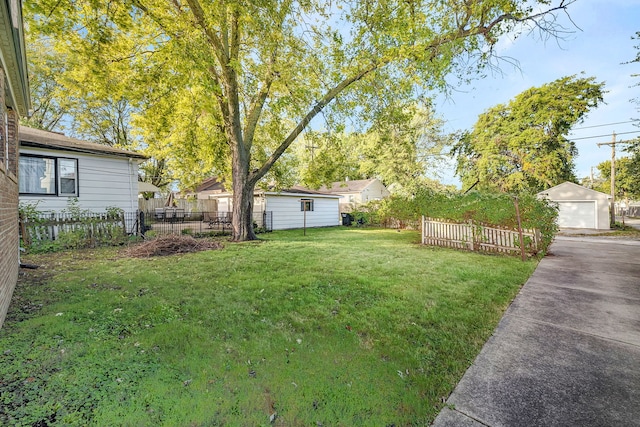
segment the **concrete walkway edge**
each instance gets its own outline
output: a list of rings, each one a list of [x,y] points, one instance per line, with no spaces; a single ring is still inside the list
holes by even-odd
[[[594,237],[558,237],[551,246],[550,254],[545,257],[509,307],[496,329],[451,395],[433,424],[437,427],[460,426],[640,426],[640,298],[640,241]]]

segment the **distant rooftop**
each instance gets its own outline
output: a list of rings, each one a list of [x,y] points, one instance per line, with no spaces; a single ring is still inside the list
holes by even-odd
[[[329,193],[335,193],[360,192],[376,180],[374,179],[367,179],[365,180],[350,180],[338,182],[334,182],[329,186],[324,186],[319,189],[320,192]]]

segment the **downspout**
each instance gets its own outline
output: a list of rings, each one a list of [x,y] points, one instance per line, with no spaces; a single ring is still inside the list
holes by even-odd
[[[134,176],[133,165],[133,159],[129,157],[129,173],[130,171],[129,180],[129,196],[130,210],[131,212],[135,212],[135,210],[133,204],[133,184],[132,180]]]

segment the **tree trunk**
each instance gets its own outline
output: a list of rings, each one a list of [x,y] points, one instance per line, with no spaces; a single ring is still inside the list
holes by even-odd
[[[233,203],[232,220],[232,240],[236,242],[253,240],[257,239],[253,227],[253,202],[255,185],[255,181],[249,179],[249,175],[248,170],[249,162],[245,159],[246,155],[239,154],[237,148],[233,155],[232,174]]]
[[[233,231],[232,240],[237,242],[242,241],[257,240],[253,227],[253,208],[254,186],[246,182],[236,182],[234,179],[233,188],[234,188],[233,197],[232,227]]]

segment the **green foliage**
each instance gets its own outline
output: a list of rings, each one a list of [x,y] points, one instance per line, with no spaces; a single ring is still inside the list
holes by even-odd
[[[388,111],[387,107],[428,95],[435,88],[447,89],[447,77],[454,72],[466,79],[489,62],[491,49],[503,34],[524,31],[529,23],[553,34],[557,24],[547,15],[567,9],[564,1],[552,8],[547,0],[538,2],[549,10],[541,12],[532,3],[514,0],[483,1],[472,4],[432,0],[421,3],[389,0],[375,2],[277,1],[190,1],[188,8],[180,3],[151,0],[127,2],[38,0],[24,4],[31,31],[54,40],[51,48],[68,56],[69,63],[59,80],[69,83],[70,94],[84,102],[76,117],[81,124],[106,116],[100,108],[121,120],[107,120],[120,136],[120,121],[128,121],[156,159],[164,159],[186,189],[213,173],[234,184],[234,240],[255,239],[251,226],[248,197],[260,180],[265,179],[295,140],[321,112],[332,131],[342,126],[348,118],[365,130]],[[392,146],[397,140],[383,136]],[[275,175],[287,174],[284,167]]]
[[[594,78],[579,78],[574,75],[562,78],[537,88],[530,88],[505,105],[499,105],[488,110],[480,116],[472,131],[463,137],[454,148],[458,163],[457,172],[461,177],[466,189],[476,184],[476,189],[507,192],[538,192],[566,181],[575,181],[574,168],[574,157],[578,154],[575,144],[566,137],[573,126],[582,121],[585,115],[603,101],[604,83],[597,83]]]
[[[414,103],[406,105],[392,105],[371,120],[371,128],[363,134],[342,132],[338,133],[307,132],[304,138],[297,146],[297,154],[302,160],[299,166],[303,184],[311,188],[316,188],[337,181],[343,181],[347,178],[354,180],[376,177],[388,186],[392,184],[397,187],[408,187],[421,180],[428,174],[437,176],[437,167],[443,159],[441,153],[444,147],[451,145],[452,136],[444,134],[442,120],[437,118],[429,105],[419,107]]]
[[[409,197],[396,195],[382,201],[379,213],[382,219],[397,219],[403,221],[417,221],[423,216],[438,219],[445,219],[460,222],[470,221],[514,229],[518,226],[513,196],[505,194],[473,192],[466,194],[440,192],[425,187]],[[549,246],[558,229],[556,221],[557,215],[557,206],[544,199],[539,199],[535,196],[523,194],[518,197],[522,228],[528,229],[538,229],[542,237],[542,246],[543,252]]]
[[[60,250],[73,249],[110,245],[119,245],[125,243],[128,239],[123,227],[123,209],[115,207],[107,207],[105,214],[98,214],[82,208],[77,198],[68,198],[67,207],[58,214],[37,211],[37,203],[21,203],[19,208],[20,218],[28,237],[23,236],[22,245],[30,252],[36,253],[53,252]]]
[[[636,53],[636,57],[629,62],[636,63],[640,63],[640,45],[636,45],[635,48],[637,52]],[[639,105],[638,109],[640,109],[640,97],[635,96],[631,101]],[[638,31],[633,38],[635,40],[639,40],[640,38],[640,31]],[[631,76],[636,78],[640,77],[640,74],[635,74]],[[640,86],[640,81],[633,86],[636,87]]]
[[[624,157],[616,159],[615,166],[615,181],[616,197],[625,199],[636,200],[640,199],[640,155],[634,152],[633,144],[629,149],[632,153],[632,157]],[[606,194],[611,194],[611,161],[605,161],[597,165],[598,170],[602,179],[593,189],[600,191]]]
[[[7,318],[0,334],[0,346],[5,363],[0,364],[0,425],[99,426],[269,425],[270,416],[277,412],[275,425],[429,425],[500,319],[507,306],[534,269],[537,263],[417,246],[418,233],[386,230],[329,228],[307,230],[306,237],[298,230],[269,232],[260,244],[225,245],[224,250],[143,260],[124,258],[111,248],[28,257],[28,262],[47,266],[23,275]],[[55,276],[37,279],[44,272]]]

